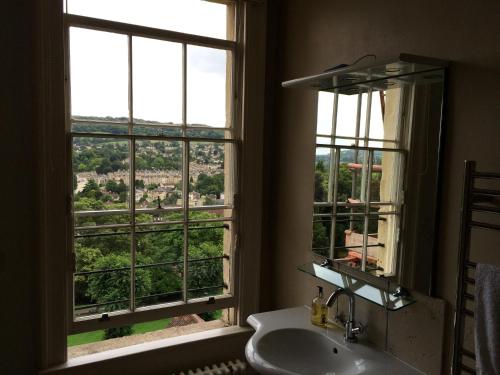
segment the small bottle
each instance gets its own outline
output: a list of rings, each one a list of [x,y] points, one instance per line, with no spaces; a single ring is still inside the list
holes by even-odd
[[[317,286],[318,288],[318,295],[312,300],[311,309],[311,323],[315,325],[323,327],[326,326],[327,318],[327,307],[323,297],[323,289],[321,286]]]

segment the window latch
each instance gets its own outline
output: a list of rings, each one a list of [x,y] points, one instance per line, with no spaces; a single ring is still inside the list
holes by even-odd
[[[100,322],[103,322],[110,321],[110,318],[108,314],[107,313],[103,313],[99,319]]]
[[[214,304],[215,302],[215,298],[213,297],[209,297],[207,303],[208,304]]]

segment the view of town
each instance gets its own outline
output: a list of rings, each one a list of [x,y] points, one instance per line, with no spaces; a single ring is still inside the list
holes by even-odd
[[[190,146],[188,193],[189,206],[198,209],[189,213],[189,218],[194,221],[188,228],[188,274],[184,275],[184,247],[182,162],[184,142],[176,140],[151,140],[139,139],[135,141],[135,229],[132,233],[132,218],[130,210],[130,159],[130,140],[122,138],[105,137],[101,134],[122,134],[123,128],[112,124],[97,125],[99,137],[73,135],[73,182],[74,194],[76,271],[74,275],[74,313],[76,317],[128,309],[131,302],[131,276],[135,277],[134,306],[139,307],[183,300],[183,279],[187,277],[187,299],[221,294],[224,290],[223,269],[224,231],[231,231],[231,222],[223,221],[224,209],[199,210],[200,206],[224,205],[224,143],[191,141]],[[73,345],[128,335],[138,331],[131,326],[107,329],[95,340],[86,332],[82,339],[73,339]],[[95,132],[97,118],[79,118],[75,132],[83,133]],[[161,129],[143,126],[139,128],[142,134],[154,137],[158,131],[174,133],[175,129]],[[218,133],[208,129],[197,130],[199,139],[218,138]],[[220,311],[200,315],[203,320],[209,321],[220,318]],[[135,250],[135,263],[132,275],[132,244]],[[88,125],[84,120],[93,120]]]

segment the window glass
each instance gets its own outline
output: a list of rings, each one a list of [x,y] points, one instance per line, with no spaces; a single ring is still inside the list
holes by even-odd
[[[135,268],[136,286],[136,307],[148,306],[163,303],[167,303],[182,300],[183,296],[183,290],[182,286],[183,278],[183,255],[184,231],[182,225],[141,227],[138,231],[136,237],[136,264]]]
[[[223,267],[224,257],[224,232],[230,230],[230,223],[218,222],[207,223],[191,225],[189,228],[189,248],[188,271],[187,284],[188,282],[188,298],[190,299],[223,294],[224,290],[224,282]],[[203,217],[208,218],[210,215],[206,213],[200,213],[199,218]]]
[[[182,44],[144,38],[134,37],[132,41],[133,71],[133,109],[134,121],[139,123],[150,122],[158,122],[178,125],[182,124]]]
[[[71,83],[71,115],[103,118],[109,117],[114,118],[120,118],[126,121],[128,116],[128,54],[127,37],[120,34],[70,27],[70,61]]]
[[[331,135],[332,131],[332,121],[334,101],[335,96],[333,93],[325,92],[319,92],[318,95],[317,123],[317,134],[326,135]]]
[[[226,19],[229,6],[219,3],[201,0],[67,0],[67,13],[89,17],[97,18],[156,28],[194,34],[222,39],[227,39],[227,23]]]
[[[128,309],[130,300],[130,236],[126,234],[116,234],[112,229],[102,229],[89,233],[82,231],[76,234],[74,249],[76,260],[76,270],[74,274],[74,317],[98,314],[104,312]]]
[[[198,126],[225,127],[230,125],[227,108],[229,98],[226,94],[230,80],[227,79],[227,61],[229,52],[224,50],[189,45],[187,48],[187,124]]]
[[[72,144],[73,196],[73,203],[75,212],[82,211],[121,210],[127,209],[130,205],[130,173],[129,162],[130,148],[128,140],[112,138],[74,137]]]
[[[182,180],[182,170],[183,144],[178,141],[169,141],[142,140],[136,141],[135,170],[135,190],[136,208],[143,208],[143,209],[160,207],[165,209],[176,208],[181,208],[183,203]]]

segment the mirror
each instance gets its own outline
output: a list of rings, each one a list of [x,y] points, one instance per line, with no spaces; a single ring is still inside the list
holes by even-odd
[[[432,296],[433,282],[433,265],[436,231],[436,209],[438,200],[443,97],[445,78],[445,63],[432,60],[428,63],[414,56],[400,55],[399,60],[368,67],[352,67],[283,83],[284,87],[307,85],[318,91],[312,231],[312,251],[317,256],[331,259],[345,270],[361,271],[375,278],[385,278],[389,281]]]

